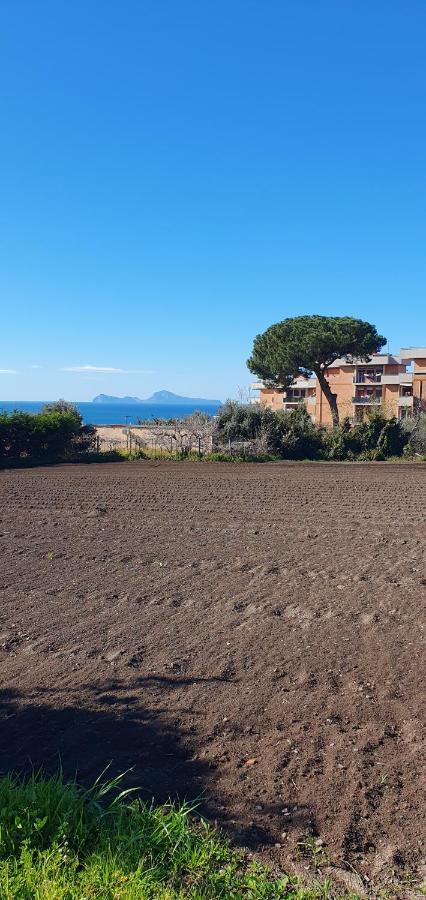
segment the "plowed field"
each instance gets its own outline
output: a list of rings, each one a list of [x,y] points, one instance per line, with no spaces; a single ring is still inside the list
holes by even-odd
[[[281,464],[245,465],[140,462],[0,472],[0,660],[1,696],[0,769],[40,766],[53,770],[60,764],[87,784],[111,759],[113,772],[133,768],[126,781],[139,785],[145,796],[203,797],[203,811],[224,825],[237,843],[265,849],[285,867],[299,863],[302,843],[318,837],[329,860],[339,865],[349,864],[375,882],[404,877],[419,864],[423,834],[421,717],[424,712],[422,630],[426,592],[426,466]]]

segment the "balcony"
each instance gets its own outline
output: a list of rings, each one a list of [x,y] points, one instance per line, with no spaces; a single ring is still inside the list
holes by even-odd
[[[383,382],[382,381],[382,373],[374,375],[372,374],[361,375],[355,374],[352,380],[354,384],[364,384],[371,385]]]
[[[413,405],[413,401],[414,399],[412,395],[407,395],[409,396],[399,396],[398,399],[398,406],[401,407],[412,407]]]
[[[412,384],[413,378],[412,373],[403,372],[395,375],[384,375],[382,381],[383,384],[394,385],[407,385]]]
[[[356,396],[352,398],[352,403],[356,405],[380,405],[382,402],[382,396]]]
[[[316,388],[316,378],[305,378],[301,377],[295,379],[290,388],[297,389],[303,389]]]

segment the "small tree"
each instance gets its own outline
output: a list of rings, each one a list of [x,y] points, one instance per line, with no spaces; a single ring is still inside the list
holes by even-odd
[[[280,438],[279,420],[275,413],[261,404],[241,404],[237,401],[229,400],[220,408],[217,419],[216,436],[218,441],[223,443],[235,441],[240,442],[251,442],[254,450],[255,444],[261,452],[268,452],[279,446]]]
[[[279,411],[276,415],[279,421],[280,441],[279,451],[284,458],[297,459],[321,459],[324,451],[324,436],[325,428],[315,425],[303,404],[302,404],[290,412]]]
[[[78,410],[76,405],[63,399],[62,399],[44,404],[41,410],[42,414],[50,414],[54,413],[71,415],[78,420],[81,425],[82,423],[82,417]]]
[[[411,417],[407,418],[402,421],[402,426],[408,438],[408,444],[407,449],[410,454],[417,454],[426,456],[426,412],[421,412],[415,417]]]
[[[211,440],[214,429],[214,422],[212,417],[200,411],[194,411],[193,413],[182,419],[175,421],[172,435],[176,448],[181,455],[187,455],[194,449],[211,449]]]
[[[339,416],[336,394],[332,391],[327,376],[329,368],[337,359],[342,358],[350,363],[356,358],[363,362],[368,362],[372,354],[379,351],[386,344],[386,338],[379,334],[374,326],[367,322],[349,317],[332,317],[315,315],[288,318],[272,326],[255,338],[252,354],[247,363],[249,370],[261,378],[266,385],[284,390],[300,375],[309,377],[314,373],[329,404],[334,427],[339,424]]]
[[[385,422],[377,443],[377,454],[386,458],[394,456],[402,456],[404,449],[408,442],[408,436],[402,427],[400,422],[395,417]]]

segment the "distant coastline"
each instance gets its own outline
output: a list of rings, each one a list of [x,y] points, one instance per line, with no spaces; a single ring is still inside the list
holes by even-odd
[[[120,397],[111,395],[107,395],[102,393],[93,398],[93,403],[112,404],[142,404],[175,406],[200,404],[203,405],[221,405],[221,400],[195,397],[182,396],[167,390],[161,390],[156,392],[146,399],[130,396],[126,396]]]

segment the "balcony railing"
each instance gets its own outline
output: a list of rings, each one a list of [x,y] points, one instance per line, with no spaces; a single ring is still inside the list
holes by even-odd
[[[352,398],[352,403],[362,405],[379,405],[382,401],[382,396],[356,396]]]
[[[382,373],[374,375],[361,375],[355,374],[352,380],[354,384],[370,384],[381,383],[382,377]]]

